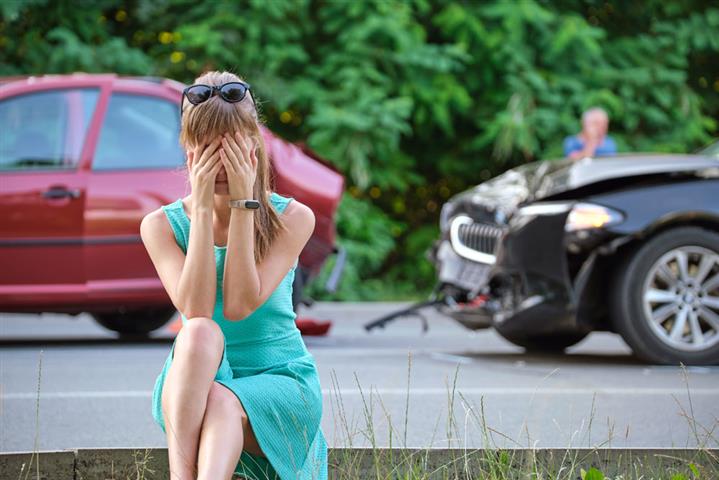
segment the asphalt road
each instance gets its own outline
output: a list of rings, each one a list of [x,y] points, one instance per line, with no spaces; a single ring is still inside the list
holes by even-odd
[[[323,430],[330,446],[387,446],[391,446],[428,447],[532,446],[541,447],[652,447],[719,446],[719,367],[675,367],[643,364],[633,357],[619,336],[596,332],[562,355],[528,355],[491,331],[472,332],[435,313],[425,309],[430,331],[423,333],[418,318],[402,318],[381,329],[366,332],[363,324],[406,304],[402,303],[317,303],[299,315],[334,321],[326,337],[303,337],[317,364],[324,393]],[[146,341],[124,342],[95,324],[89,316],[0,314],[0,452],[103,447],[165,447],[165,436],[150,416],[151,389],[169,351],[173,336],[167,329],[156,332]]]

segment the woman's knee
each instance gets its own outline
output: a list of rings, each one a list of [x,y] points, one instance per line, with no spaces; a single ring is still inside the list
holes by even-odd
[[[193,356],[215,356],[218,351],[221,356],[224,345],[224,335],[219,325],[213,319],[205,317],[193,317],[187,321],[180,330],[177,335],[175,351],[179,349]]]

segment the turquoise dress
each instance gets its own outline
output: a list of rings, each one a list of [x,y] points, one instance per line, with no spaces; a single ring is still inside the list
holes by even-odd
[[[220,326],[225,338],[225,349],[214,380],[230,389],[240,400],[245,409],[258,443],[267,458],[243,451],[234,472],[251,479],[310,480],[327,478],[327,444],[320,426],[322,411],[322,394],[314,357],[309,352],[295,323],[296,316],[292,304],[292,287],[297,261],[267,300],[248,317],[236,322],[226,320],[223,315],[223,278],[226,248],[214,246],[217,274],[217,292],[213,318]],[[181,198],[172,203],[161,207],[172,227],[177,243],[186,254],[189,235],[190,221],[183,207]],[[173,357],[174,341],[162,369],[156,379],[152,400],[152,416],[165,433],[165,425],[161,407],[161,393],[165,378]],[[280,216],[291,199],[272,192],[270,200]],[[183,325],[189,320],[182,314]]]

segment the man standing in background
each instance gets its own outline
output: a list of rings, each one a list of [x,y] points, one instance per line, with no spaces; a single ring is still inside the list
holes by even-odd
[[[565,156],[575,160],[580,158],[607,155],[611,155],[616,153],[616,145],[613,139],[607,134],[609,119],[605,110],[599,107],[594,107],[585,111],[582,115],[582,131],[578,134],[566,137],[563,144]]]

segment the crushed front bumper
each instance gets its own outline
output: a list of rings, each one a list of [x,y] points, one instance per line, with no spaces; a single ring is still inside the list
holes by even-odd
[[[453,223],[443,237],[435,243],[430,255],[437,266],[439,281],[445,294],[454,298],[440,310],[469,328],[484,328],[492,326],[506,333],[538,334],[576,331],[582,327],[577,324],[577,290],[568,260],[567,244],[569,236],[564,232],[568,211],[553,214],[531,215],[511,218],[507,225],[494,225],[463,220],[463,233],[470,232],[476,235],[460,235],[463,244],[457,249],[457,235],[451,235]],[[464,247],[476,250],[486,255],[483,262],[469,259]],[[483,296],[481,303],[475,300],[478,296]],[[494,242],[488,241],[487,237],[493,238]]]

